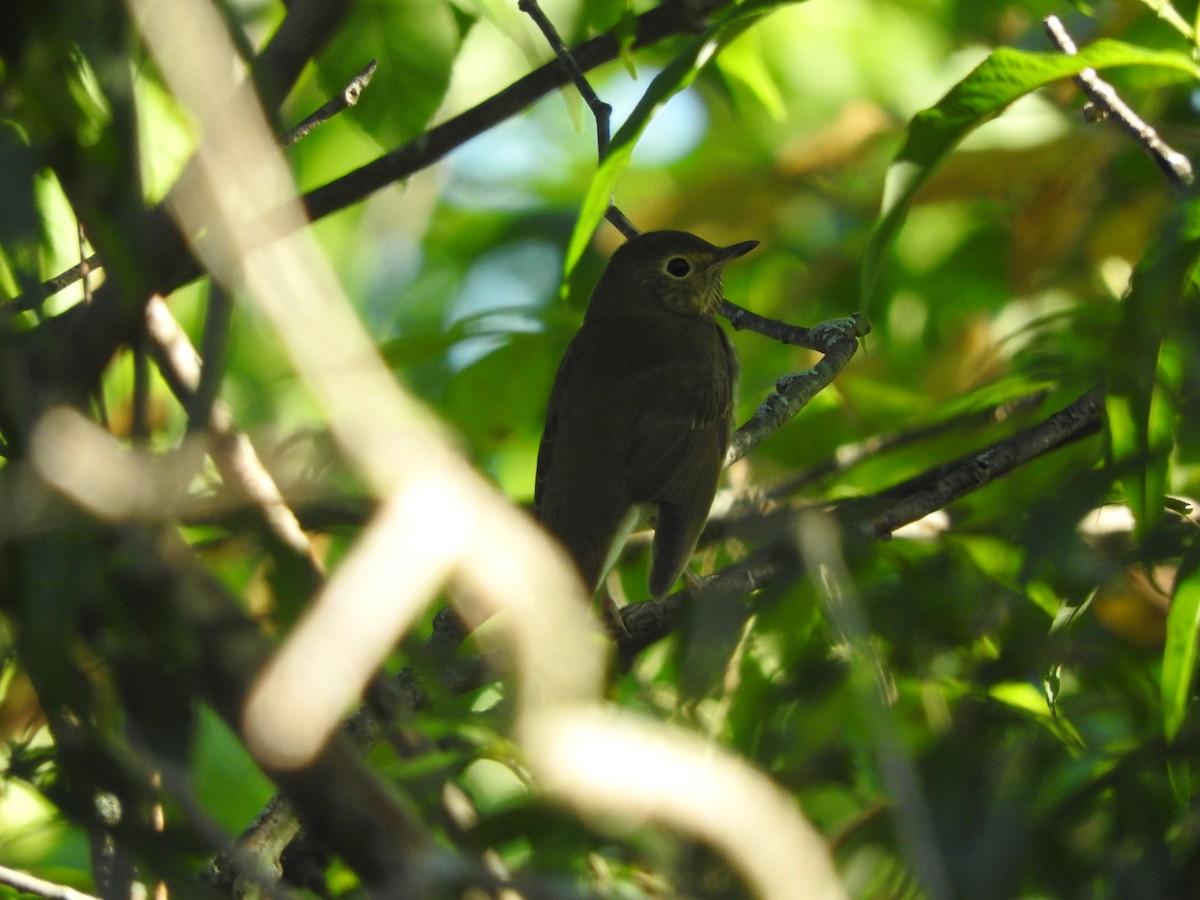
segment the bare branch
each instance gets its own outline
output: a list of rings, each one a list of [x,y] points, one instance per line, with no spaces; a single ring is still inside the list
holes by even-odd
[[[342,0],[292,0],[286,6],[287,12],[283,21],[254,61],[253,75],[268,113],[273,113],[292,88],[307,64],[315,57],[336,32],[351,4]]]
[[[429,130],[413,141],[305,195],[304,203],[310,217],[318,219],[358,202],[375,191],[426,168],[469,140],[524,109],[548,93],[569,83],[570,77],[558,59],[530,73],[471,109]],[[647,46],[672,35],[695,30],[698,21],[727,4],[729,0],[669,0],[637,18],[633,48]],[[621,45],[616,32],[609,32],[586,41],[570,54],[581,71],[586,71],[617,58]]]
[[[870,331],[866,320],[857,315],[825,322],[808,329],[776,322],[746,311],[724,299],[722,311],[736,327],[752,327],[757,331],[787,343],[818,350],[825,354],[824,358],[810,369],[784,376],[777,381],[776,390],[767,397],[750,419],[735,432],[726,455],[726,466],[741,459],[793,417],[818,393],[830,384],[856,352],[859,338]]]
[[[1191,185],[1194,180],[1194,172],[1189,159],[1165,143],[1153,128],[1139,117],[1120,97],[1112,86],[1098,77],[1094,68],[1084,68],[1073,80],[1102,113],[1104,118],[1110,117],[1148,153],[1169,181],[1177,185]],[[1079,51],[1057,15],[1044,18],[1044,27],[1050,37],[1066,55],[1074,55]]]
[[[372,59],[339,93],[281,136],[280,141],[284,147],[290,147],[339,113],[357,104],[362,92],[369,84],[377,67],[377,61]]]
[[[1096,432],[1100,426],[1104,399],[1102,390],[1097,387],[1089,390],[1073,403],[1039,423],[991,446],[941,467],[937,478],[927,484],[906,482],[913,487],[882,512],[848,525],[847,530],[854,536],[865,538],[886,537],[903,525],[913,522],[986,485],[1047,452]]]
[[[363,200],[372,193],[432,165],[463,144],[519,112],[569,81],[558,60],[538,69],[469,110],[433,128],[407,144],[303,196],[308,220],[320,219]],[[87,306],[77,305],[45,323],[55,332],[20,350],[35,355],[42,346],[73,347],[71,354],[28,364],[45,366],[43,377],[55,385],[64,396],[85,392],[138,323],[122,306],[107,282],[97,292],[96,302]],[[148,214],[153,222],[147,230],[157,241],[146,249],[148,279],[163,296],[203,274],[201,263],[188,252],[162,204]],[[668,0],[637,18],[633,48],[648,46],[674,34],[696,31],[707,15],[728,4],[729,0]],[[616,33],[610,32],[585,41],[572,54],[581,69],[588,70],[616,58],[622,45]],[[258,230],[276,236],[291,232],[299,222],[289,214],[271,217],[271,227]],[[189,163],[180,179],[195,178],[194,163]],[[14,302],[25,304],[39,302],[21,298]],[[288,19],[297,11],[294,3]]]
[[[98,254],[93,253],[75,265],[56,276],[43,282],[38,290],[20,295],[10,300],[0,303],[0,315],[14,315],[37,308],[46,298],[61,291],[83,278],[89,273],[101,268],[102,264]]]

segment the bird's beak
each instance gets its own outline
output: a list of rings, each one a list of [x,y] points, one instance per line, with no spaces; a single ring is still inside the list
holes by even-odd
[[[722,266],[730,261],[743,255],[749,252],[759,245],[759,241],[746,241],[738,243],[719,249],[715,255],[713,262],[713,266]]]

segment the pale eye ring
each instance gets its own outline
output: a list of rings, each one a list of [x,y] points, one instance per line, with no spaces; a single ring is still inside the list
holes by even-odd
[[[665,264],[665,271],[673,277],[681,279],[687,277],[691,272],[692,268],[688,260],[682,257],[673,257]]]

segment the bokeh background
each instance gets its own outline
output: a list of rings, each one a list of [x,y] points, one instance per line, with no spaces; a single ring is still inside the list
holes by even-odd
[[[697,609],[684,629],[614,676],[613,702],[712,738],[771,775],[823,833],[854,897],[1187,897],[1200,881],[1195,714],[1165,730],[1162,673],[1172,586],[1194,554],[1187,498],[1197,493],[1193,333],[1181,330],[1173,397],[1178,420],[1163,466],[1174,511],[1152,540],[1096,511],[1126,498],[1103,433],[1047,454],[955,503],[925,529],[847,552],[845,571],[866,632],[847,635],[807,578],[788,579],[724,609]],[[870,496],[1040,420],[1122,369],[1122,300],[1138,261],[1172,235],[1172,212],[1188,202],[1113,123],[1087,123],[1079,90],[1067,79],[1028,95],[956,147],[918,193],[872,290],[863,292],[862,269],[889,170],[914,115],[936,103],[996,48],[1054,52],[1040,20],[1057,13],[1081,46],[1106,37],[1141,49],[1194,53],[1196,3],[812,0],[778,6],[729,44],[648,124],[614,200],[641,230],[686,229],[717,243],[756,239],[762,246],[727,270],[726,296],[754,312],[801,326],[862,311],[873,327],[858,355],[830,388],[730,472],[717,510],[755,510],[768,502],[807,508]],[[546,97],[417,174],[315,224],[312,229],[390,370],[439,416],[469,461],[516,504],[530,503],[543,416],[555,369],[618,232],[603,224],[581,263],[564,276],[565,249],[598,160],[593,118],[570,88]],[[381,747],[371,763],[399,784],[439,839],[494,850],[512,870],[560,874],[600,896],[739,896],[740,882],[707,849],[644,827],[602,834],[542,804],[509,742],[502,685],[464,697],[443,697],[411,725],[438,741],[439,753],[414,762]],[[360,102],[287,151],[301,191],[325,184],[481,102],[552,56],[531,22],[512,4],[493,0],[362,0],[284,105],[284,125],[316,109],[371,58],[380,66]],[[236,307],[221,395],[296,504],[331,568],[354,543],[372,502],[326,436],[325,421],[268,323],[249,305]],[[7,769],[0,787],[0,862],[88,888],[87,837],[56,804],[55,756],[33,692],[0,622],[0,735]],[[0,87],[0,200],[32,197],[32,221],[10,217],[0,237],[0,290],[9,297],[79,260],[78,226],[52,174],[28,155],[29,131],[11,62]],[[246,827],[273,790],[229,731],[201,707],[189,767],[200,805],[230,835]],[[195,514],[183,531],[208,564],[265,621],[289,622],[297,604],[257,541],[235,520]],[[135,59],[140,165],[149,202],[163,196],[196,143],[192,126],[147,59]],[[1174,148],[1190,156],[1198,148],[1196,78],[1179,66],[1126,66],[1103,73]],[[781,376],[807,368],[818,356],[742,331],[732,335],[742,363],[738,421],[748,418]],[[687,40],[675,37],[588,74],[619,125]],[[625,23],[647,4],[547,0],[542,6],[570,44]],[[436,813],[446,782],[467,794],[484,823],[467,838],[446,835]],[[223,4],[252,47],[262,44],[284,14],[278,2]],[[187,417],[157,380],[151,392],[151,446],[174,447]],[[117,361],[104,376],[109,427],[127,435],[132,415],[130,367]],[[203,279],[174,292],[170,307],[199,343],[210,286]],[[858,443],[889,434],[915,436],[856,465],[815,472]],[[12,320],[22,331],[82,300],[77,285]],[[711,572],[742,558],[755,544],[727,541],[705,548],[695,568]],[[617,576],[629,601],[644,600],[645,558],[631,552]],[[1190,274],[1175,298],[1183,320],[1197,312]],[[353,875],[334,868],[332,889],[354,891]],[[415,665],[410,645],[400,646],[391,666]],[[185,847],[180,856],[199,867],[205,848]],[[1013,402],[1011,416],[971,416]]]

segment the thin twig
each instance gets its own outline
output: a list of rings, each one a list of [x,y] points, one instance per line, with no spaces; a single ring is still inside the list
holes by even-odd
[[[280,142],[284,147],[290,147],[336,115],[357,103],[363,91],[370,82],[377,67],[377,61],[372,59],[341,91],[304,119],[281,135]]]
[[[612,107],[600,99],[588,81],[584,73],[559,35],[553,24],[541,9],[536,0],[519,0],[518,7],[532,18],[562,64],[571,82],[576,88],[591,111],[596,123],[596,127],[599,163],[603,163],[609,152]],[[637,236],[639,231],[609,198],[610,202],[605,214],[606,219],[628,239]]]
[[[722,314],[728,317],[735,328],[746,327],[785,343],[817,350],[825,354],[823,359],[809,369],[784,376],[777,381],[776,390],[769,395],[747,422],[734,433],[726,457],[726,466],[742,458],[793,417],[818,393],[830,384],[854,355],[858,346],[858,338],[870,332],[866,318],[856,315],[824,322],[810,328],[791,326],[750,313],[725,300],[722,304]]]
[[[12,315],[36,309],[50,296],[63,290],[83,278],[90,272],[101,268],[102,264],[98,254],[93,253],[80,262],[56,276],[45,281],[36,290],[17,296],[11,300],[0,303],[0,315]]]
[[[293,0],[285,5],[286,16],[253,61],[253,79],[267,112],[274,112],[293,87],[303,71],[337,32],[341,22],[353,4],[320,0]]]
[[[1189,159],[1165,143],[1153,128],[1139,117],[1119,96],[1112,86],[1098,77],[1094,68],[1085,68],[1073,79],[1096,107],[1114,121],[1147,151],[1169,181],[1178,185],[1191,185],[1194,181],[1193,169]],[[1048,35],[1066,55],[1075,55],[1078,51],[1076,45],[1057,16],[1051,15],[1044,19],[1044,26]]]

